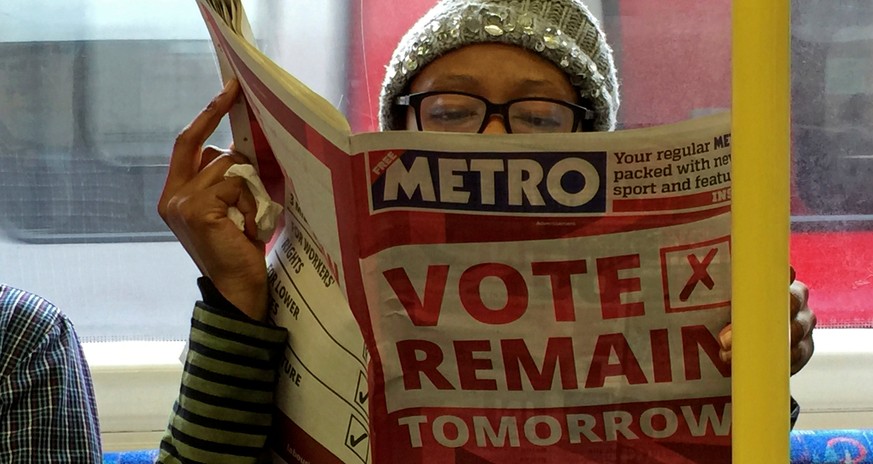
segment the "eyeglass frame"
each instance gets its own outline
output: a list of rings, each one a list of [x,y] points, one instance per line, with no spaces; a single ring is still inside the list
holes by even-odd
[[[453,91],[424,91],[396,97],[394,104],[398,106],[409,107],[413,109],[418,130],[423,131],[420,114],[421,103],[425,98],[436,95],[459,95],[473,98],[485,103],[486,107],[480,127],[476,133],[482,134],[489,124],[490,116],[496,114],[501,116],[503,125],[507,133],[513,134],[509,120],[509,107],[515,103],[527,101],[536,101],[554,103],[570,109],[573,113],[573,120],[572,129],[568,132],[554,132],[558,133],[568,133],[577,132],[581,128],[583,132],[593,131],[594,111],[581,105],[564,100],[541,97],[527,97],[514,99],[501,103],[494,103],[482,96],[465,92]]]

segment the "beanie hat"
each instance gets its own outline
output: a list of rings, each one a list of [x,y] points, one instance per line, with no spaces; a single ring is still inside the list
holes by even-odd
[[[380,126],[383,131],[402,127],[401,114],[395,107],[395,99],[407,90],[411,79],[429,63],[446,53],[464,46],[479,43],[501,43],[519,46],[547,59],[565,72],[583,100],[590,103],[595,114],[594,130],[614,130],[619,102],[618,85],[612,51],[597,20],[580,0],[441,0],[412,27],[400,41],[387,68],[380,98]]]

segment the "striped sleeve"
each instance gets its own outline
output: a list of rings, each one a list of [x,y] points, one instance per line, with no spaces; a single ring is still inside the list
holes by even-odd
[[[243,315],[214,308],[199,301],[195,308],[179,397],[174,405],[169,424],[161,443],[158,463],[172,464],[211,463],[246,464],[260,462],[267,454],[265,447],[272,422],[273,396],[277,365],[286,336],[286,330],[251,321]]]

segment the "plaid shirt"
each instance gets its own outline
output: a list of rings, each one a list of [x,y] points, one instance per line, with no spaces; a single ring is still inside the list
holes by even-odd
[[[0,463],[102,463],[101,448],[97,414],[90,374],[78,340],[70,321],[52,304],[35,295],[0,284]]]

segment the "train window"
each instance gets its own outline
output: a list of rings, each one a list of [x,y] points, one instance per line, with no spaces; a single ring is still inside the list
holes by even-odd
[[[870,131],[873,114],[873,6],[869,2],[853,0],[838,3],[807,1],[792,1],[792,130],[794,185],[792,261],[811,288],[810,302],[817,311],[821,327],[873,327],[873,310],[867,305],[873,296],[871,281],[873,273],[873,194],[868,180],[873,174],[873,156]]]
[[[61,42],[50,41],[6,42],[0,44],[5,76],[0,85],[15,109],[0,116],[0,138],[3,142],[0,203],[6,231],[19,241],[34,243],[133,241],[166,239],[172,237],[154,211],[165,172],[168,145],[188,117],[215,90],[214,67],[208,43],[203,40],[73,40]],[[230,137],[226,123],[216,134],[213,142],[226,145]]]
[[[794,56],[794,132],[796,137],[795,154],[798,185],[805,186],[797,190],[810,216],[842,215],[841,222],[861,227],[873,218],[873,199],[867,181],[873,169],[869,130],[873,121],[873,29],[870,25],[873,8],[868,2],[844,2],[837,8],[828,4],[829,20],[823,20],[825,6],[814,2],[805,2],[795,5]]]
[[[5,0],[0,6],[4,26],[0,31],[0,195],[0,280],[45,295],[68,313],[85,339],[184,339],[191,305],[196,297],[196,271],[156,213],[156,203],[162,187],[174,137],[221,87],[211,43],[195,3],[164,0],[135,4],[91,0],[55,1]],[[289,8],[278,0],[244,2],[261,48],[338,106],[345,91],[344,69],[346,18],[340,0]],[[229,124],[223,123],[208,143],[226,147],[230,141]],[[317,38],[336,45],[329,54],[303,45]]]

